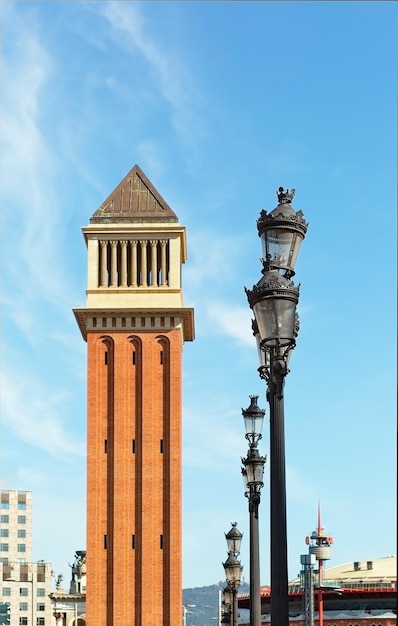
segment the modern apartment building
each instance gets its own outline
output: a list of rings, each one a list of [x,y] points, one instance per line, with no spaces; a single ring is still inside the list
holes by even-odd
[[[3,564],[13,563],[26,563],[32,561],[32,493],[28,491],[1,491],[1,503],[0,534],[1,538],[0,549],[0,559]]]
[[[32,563],[32,493],[28,491],[11,491],[1,491],[0,544],[0,623],[7,623],[11,626],[49,626],[54,623],[49,595],[51,591],[51,564],[40,561],[36,563]]]

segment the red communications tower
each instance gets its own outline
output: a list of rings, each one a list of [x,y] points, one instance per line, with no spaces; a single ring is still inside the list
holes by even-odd
[[[309,545],[309,553],[314,554],[318,564],[318,570],[319,576],[317,588],[318,606],[318,625],[323,626],[323,592],[322,588],[323,580],[323,575],[324,561],[331,559],[331,546],[333,542],[333,537],[327,536],[321,522],[320,504],[318,502],[318,522],[317,529],[312,532],[311,536],[306,536],[306,544]]]

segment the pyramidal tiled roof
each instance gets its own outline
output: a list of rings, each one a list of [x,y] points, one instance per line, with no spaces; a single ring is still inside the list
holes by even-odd
[[[178,218],[173,211],[141,170],[136,164],[92,216],[89,223],[122,223],[145,222],[178,222]]]

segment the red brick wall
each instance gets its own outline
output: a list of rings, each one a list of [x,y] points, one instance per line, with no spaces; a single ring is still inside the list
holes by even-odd
[[[137,333],[116,332],[104,334],[97,332],[88,332],[88,430],[87,434],[88,458],[87,491],[87,595],[86,606],[88,626],[124,626],[178,625],[181,621],[182,593],[181,546],[181,338],[179,330],[158,332],[154,330]]]

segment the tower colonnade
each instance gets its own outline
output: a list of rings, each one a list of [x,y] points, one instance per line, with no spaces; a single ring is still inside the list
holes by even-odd
[[[170,242],[166,239],[113,239],[100,239],[98,250],[99,257],[98,266],[98,287],[104,287],[165,287],[169,285],[170,258]]]

